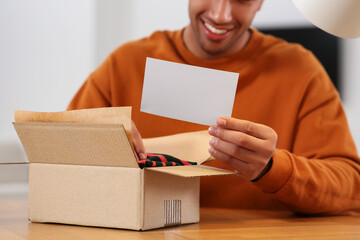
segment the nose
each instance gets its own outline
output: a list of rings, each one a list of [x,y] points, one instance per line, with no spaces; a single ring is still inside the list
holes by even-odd
[[[232,9],[230,0],[212,0],[210,9],[209,14],[210,19],[216,24],[220,24],[218,25],[229,23],[232,19]]]

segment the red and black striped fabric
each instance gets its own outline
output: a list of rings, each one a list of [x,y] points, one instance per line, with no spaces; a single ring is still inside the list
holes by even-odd
[[[193,162],[181,160],[172,156],[164,154],[151,153],[147,153],[147,159],[138,161],[139,165],[140,168],[151,167],[159,167],[170,166],[189,165],[195,165],[198,163],[194,162]]]

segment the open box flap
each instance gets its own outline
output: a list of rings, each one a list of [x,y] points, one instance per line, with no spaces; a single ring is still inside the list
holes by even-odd
[[[57,112],[35,112],[31,111],[15,110],[15,122],[59,122],[82,123],[92,123],[115,124],[123,124],[131,144],[132,144],[131,127],[131,107],[110,107],[106,108],[96,108],[76,110]]]
[[[208,152],[210,136],[207,131],[198,131],[196,132],[192,132],[177,134],[166,136],[153,138],[143,139],[144,144],[147,152],[152,153],[165,153],[180,159],[188,161],[196,162],[200,165],[202,163],[213,159]]]
[[[190,166],[181,166],[165,167],[161,167],[145,168],[146,171],[152,171],[164,173],[183,177],[195,177],[206,176],[225,175],[229,175],[236,174],[236,173],[231,171],[202,165],[192,165]]]
[[[105,166],[113,166],[139,168],[138,164],[127,136],[124,128],[122,124],[75,123],[22,122],[15,122],[14,126],[22,143],[30,163],[46,163],[61,164],[82,165]]]

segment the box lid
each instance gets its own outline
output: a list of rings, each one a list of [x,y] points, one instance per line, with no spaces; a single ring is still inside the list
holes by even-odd
[[[111,166],[139,168],[137,161],[124,128],[122,124],[77,123],[20,122],[14,122],[14,126],[25,150],[27,156],[30,163],[46,163],[61,164],[80,165]]]

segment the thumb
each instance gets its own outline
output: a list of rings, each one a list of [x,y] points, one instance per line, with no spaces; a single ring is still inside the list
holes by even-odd
[[[143,143],[142,138],[134,122],[132,121],[131,129],[132,133],[133,142],[135,150],[140,160],[142,160],[146,159],[146,152],[145,147]]]

